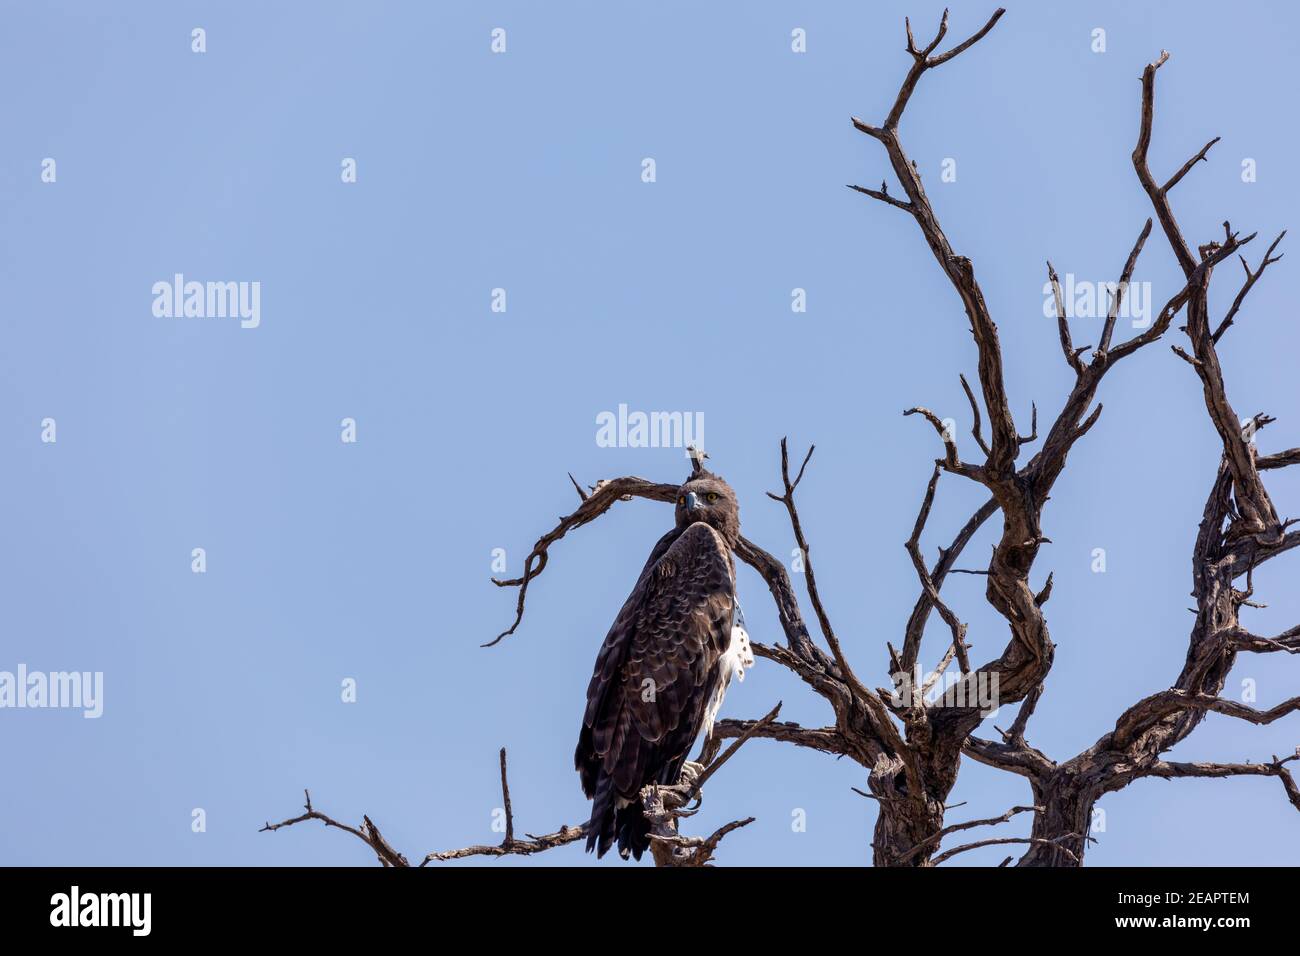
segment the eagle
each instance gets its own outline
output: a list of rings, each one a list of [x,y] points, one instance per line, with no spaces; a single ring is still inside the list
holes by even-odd
[[[677,784],[690,747],[702,729],[707,737],[733,675],[741,680],[754,660],[736,598],[734,550],[740,539],[738,504],[733,490],[724,480],[700,467],[677,491],[674,527],[656,543],[635,585],[598,650],[574,759],[584,793],[593,803],[586,848],[602,857],[617,840],[620,856],[639,859],[649,845],[649,824],[642,812],[638,793],[648,784]]]

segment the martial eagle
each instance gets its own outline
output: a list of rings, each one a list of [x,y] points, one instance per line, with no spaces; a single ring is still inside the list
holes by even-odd
[[[586,848],[602,857],[617,839],[620,856],[640,858],[649,843],[648,826],[638,796],[646,784],[677,784],[688,751],[702,728],[708,735],[732,676],[742,679],[753,658],[736,603],[734,551],[741,535],[736,494],[723,479],[702,469],[678,489],[674,528],[659,540],[598,652],[574,760],[585,794],[593,803]]]

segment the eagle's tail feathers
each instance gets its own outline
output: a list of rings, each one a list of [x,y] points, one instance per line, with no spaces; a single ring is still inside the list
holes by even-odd
[[[595,851],[599,860],[613,845],[617,835],[617,827],[615,801],[616,795],[611,777],[599,772],[593,799],[592,812],[588,828],[586,848],[587,852]]]
[[[650,845],[649,832],[650,826],[639,800],[618,808],[616,812],[619,852],[625,860],[630,855],[639,861]]]

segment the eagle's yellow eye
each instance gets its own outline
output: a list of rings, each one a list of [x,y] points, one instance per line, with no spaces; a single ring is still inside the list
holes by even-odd
[[[706,497],[709,502],[715,502],[720,497],[716,492],[707,493]]]
[[[682,506],[685,502],[685,500],[684,496],[680,496],[677,500],[677,504]]]

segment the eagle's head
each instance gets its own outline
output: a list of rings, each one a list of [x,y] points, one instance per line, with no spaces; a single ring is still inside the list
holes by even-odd
[[[716,530],[730,546],[734,547],[739,540],[740,526],[737,500],[734,491],[723,479],[709,472],[701,470],[679,488],[676,503],[676,523],[679,528],[685,528],[696,521],[703,521]]]

